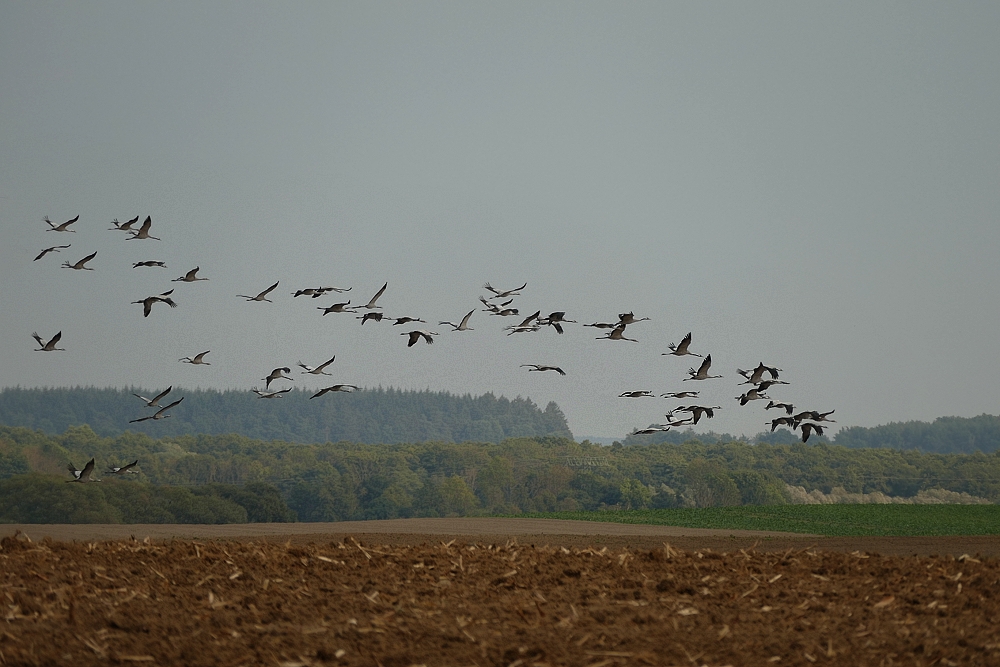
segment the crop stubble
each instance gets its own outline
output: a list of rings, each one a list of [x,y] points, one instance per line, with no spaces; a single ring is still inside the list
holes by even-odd
[[[850,664],[976,665],[1000,664],[1000,562],[994,558],[890,556],[791,547],[781,551],[736,547],[727,553],[659,544],[657,548],[575,545],[557,537],[544,547],[513,539],[396,540],[394,545],[353,538],[265,540],[114,540],[85,543],[30,539],[20,535],[3,539],[0,545],[4,623],[0,636],[0,663],[37,664],[336,665],[601,665],[763,665]]]

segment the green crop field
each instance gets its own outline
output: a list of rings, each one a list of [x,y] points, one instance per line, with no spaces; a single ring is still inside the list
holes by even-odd
[[[828,536],[920,536],[943,535],[1000,535],[1000,505],[935,505],[875,504],[857,505],[820,505],[742,506],[689,509],[603,511],[595,512],[566,512],[519,515],[529,517],[617,522],[622,523],[666,525],[697,528],[761,530],[817,534]]]

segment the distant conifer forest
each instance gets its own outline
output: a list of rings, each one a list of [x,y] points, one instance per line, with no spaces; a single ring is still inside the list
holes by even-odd
[[[305,443],[348,441],[369,444],[436,441],[453,442],[474,441],[496,443],[511,437],[559,436],[573,438],[564,415],[556,403],[551,402],[542,410],[528,398],[509,399],[488,393],[477,397],[439,392],[390,389],[363,389],[347,393],[332,393],[310,401],[311,392],[295,389],[275,399],[262,399],[248,391],[226,391],[174,388],[163,404],[185,397],[183,403],[170,411],[171,418],[130,424],[130,420],[156,412],[132,395],[154,396],[159,390],[77,387],[73,388],[7,388],[0,391],[0,424],[38,429],[51,434],[62,433],[71,426],[87,424],[99,436],[115,436],[128,431],[159,437],[200,434],[207,435],[236,434],[255,439]]]

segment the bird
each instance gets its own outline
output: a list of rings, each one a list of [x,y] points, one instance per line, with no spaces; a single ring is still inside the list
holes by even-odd
[[[537,322],[541,326],[551,326],[556,330],[558,334],[563,334],[564,331],[561,325],[563,323],[575,323],[577,321],[565,319],[566,311],[558,311],[550,313],[547,318],[538,318]]]
[[[624,340],[634,342],[638,342],[637,340],[625,337],[623,334],[627,325],[619,324],[607,334],[605,336],[597,337],[597,340],[603,339],[614,340]]]
[[[253,297],[245,295],[236,295],[239,297],[247,299],[249,301],[262,301],[273,302],[265,297],[277,287],[280,281],[275,283],[271,286],[265,290]]]
[[[79,214],[75,217],[59,225],[55,225],[46,215],[43,219],[49,226],[48,231],[67,232],[71,232],[75,233],[75,230],[67,228],[79,220]]]
[[[537,325],[528,325],[526,326],[513,326],[505,327],[505,330],[508,330],[507,336],[519,333],[532,332],[536,332],[540,330],[540,327]]]
[[[251,390],[252,392],[257,394],[259,398],[267,399],[276,398],[281,398],[281,394],[286,393],[291,391],[291,388],[286,388],[281,390],[277,390],[273,392],[263,392],[254,386]]]
[[[771,429],[772,434],[776,429],[780,425],[788,426],[794,429],[798,423],[791,417],[780,417],[770,421]]]
[[[416,318],[404,316],[405,317],[393,318],[389,319],[394,319],[393,326],[403,324],[414,322],[426,323],[426,321],[419,318]]]
[[[54,246],[47,248],[43,250],[35,257],[33,261],[36,261],[44,257],[47,253],[54,252],[60,252],[60,250],[71,247],[71,243],[66,245],[58,246]]]
[[[650,391],[646,390],[639,390],[637,391],[627,391],[622,393],[619,397],[635,398],[646,397],[654,397]]]
[[[794,405],[790,403],[771,400],[765,408],[766,410],[768,409],[775,408],[784,409],[788,415],[791,415],[794,410]]]
[[[74,475],[74,480],[68,480],[68,482],[78,482],[83,483],[97,481],[99,481],[91,477],[95,466],[95,460],[93,457],[84,467],[82,470],[77,470],[71,462],[68,466],[68,470]]]
[[[490,314],[494,315],[503,316],[514,316],[519,314],[518,309],[514,308],[505,308],[503,309],[499,309],[495,311],[491,311]]]
[[[635,318],[634,314],[631,310],[630,312],[619,314],[619,324],[624,325],[633,324],[642,321],[647,321],[651,319],[647,317],[641,318]]]
[[[644,435],[656,433],[669,431],[671,427],[667,425],[663,425],[653,424],[646,428],[642,429],[638,429],[633,431],[628,435]]]
[[[126,240],[146,239],[159,240],[162,240],[149,234],[149,230],[151,226],[151,216],[147,216],[143,223],[138,231],[134,230],[127,230],[133,235]]]
[[[205,356],[211,351],[209,350],[198,354],[193,357],[185,357],[178,360],[178,361],[191,364],[198,365],[211,365],[211,363],[203,360]]]
[[[317,309],[324,310],[323,315],[331,313],[349,313],[356,312],[353,308],[349,308],[350,300],[348,302],[333,304],[332,306],[325,308],[321,307],[317,307]]]
[[[484,284],[483,288],[493,293],[495,295],[491,298],[503,298],[520,294],[520,290],[526,289],[527,283],[525,283],[520,287],[510,290],[501,291],[494,289],[488,282]]]
[[[760,362],[757,367],[750,371],[737,369],[738,374],[744,377],[746,381],[741,384],[759,384],[762,379],[765,372],[771,375],[771,379],[778,380],[778,375],[781,370],[775,367],[768,366]]]
[[[530,364],[522,364],[521,367],[529,367],[529,372],[538,371],[554,371],[564,376],[566,375],[565,371],[559,367],[555,366],[548,365]]]
[[[369,312],[355,318],[362,320],[361,324],[364,325],[367,321],[372,320],[379,322],[383,319],[385,313],[381,312]]]
[[[206,281],[210,279],[206,278],[200,278],[196,275],[200,268],[201,267],[196,267],[189,271],[183,276],[172,280],[174,282],[185,282]]]
[[[621,325],[617,322],[613,323],[605,322],[596,322],[591,324],[584,324],[583,326],[599,328],[604,329],[613,329]]]
[[[770,397],[766,396],[759,388],[755,387],[750,389],[740,396],[734,398],[739,401],[741,406],[746,405],[749,401],[756,400],[770,400]]]
[[[468,324],[471,317],[474,313],[476,309],[473,309],[463,317],[460,323],[456,325],[455,323],[448,321],[440,321],[438,325],[448,325],[452,327],[453,331],[462,331],[473,330]]]
[[[158,402],[172,390],[172,385],[165,390],[151,399],[145,397],[138,394],[133,393],[133,397],[134,396],[145,402],[147,407],[160,407]]]
[[[701,380],[717,378],[723,377],[718,375],[714,376],[708,374],[711,364],[711,354],[707,355],[697,371],[692,368],[688,371],[690,377],[682,379],[685,381],[690,380]]]
[[[172,289],[159,295],[149,296],[142,300],[131,302],[133,304],[143,304],[144,308],[144,317],[148,317],[151,311],[152,305],[157,302],[164,302],[172,308],[177,308],[177,303],[172,300],[169,296],[173,291]]]
[[[360,388],[358,386],[345,384],[337,384],[322,389],[310,397],[310,399],[316,398],[330,392],[342,392],[349,393]]]
[[[63,263],[62,268],[68,268],[76,270],[95,270],[92,268],[84,265],[98,255],[96,251],[89,255],[84,258],[73,264],[67,261]]]
[[[360,306],[361,308],[370,309],[375,309],[380,307],[376,305],[376,301],[380,298],[387,288],[387,281],[369,301],[367,304]]]
[[[184,396],[176,401],[162,408],[152,415],[128,421],[131,423],[135,423],[150,420],[158,420],[172,416],[164,413],[168,410],[181,403],[184,399]]]
[[[62,333],[60,331],[47,342],[44,342],[36,332],[32,332],[32,336],[40,346],[40,348],[34,351],[65,351],[65,348],[57,348],[55,346],[61,338]]]
[[[266,388],[269,388],[270,382],[277,379],[284,379],[292,381],[295,380],[282,374],[285,373],[290,373],[291,369],[287,367],[279,367],[281,368],[276,368],[266,377],[261,379],[266,381]]]
[[[682,406],[674,409],[677,411],[682,411],[690,413],[693,418],[693,424],[697,424],[703,414],[704,415],[711,419],[714,418],[714,410],[721,409],[721,406],[713,406],[709,407],[705,406]]]
[[[309,296],[312,298],[316,298],[320,296],[327,291],[333,288],[306,288],[308,289],[298,290],[292,293],[293,298],[304,295]]]
[[[298,363],[299,366],[304,369],[303,374],[324,375],[332,375],[323,371],[326,367],[333,363],[336,357],[335,356],[315,368],[304,364],[300,361]]]
[[[149,260],[151,261],[144,261],[138,262],[133,264],[133,268],[146,267],[154,267],[167,268],[165,262],[161,261]]]
[[[536,320],[537,320],[540,314],[540,310],[539,310],[522,320],[519,324],[509,326],[504,329],[514,329],[532,327],[531,323]],[[535,326],[535,330],[537,330],[538,326]]]
[[[760,391],[764,391],[774,385],[786,385],[791,384],[785,381],[775,380],[762,380],[756,384],[756,388]]]
[[[438,333],[421,330],[414,330],[409,332],[401,332],[401,335],[409,336],[407,347],[412,347],[422,337],[429,345],[434,343],[432,336],[439,335]]]
[[[109,470],[105,474],[138,474],[138,471],[132,469],[138,464],[138,460],[133,462],[119,467],[111,466]]]
[[[809,438],[812,432],[815,431],[819,436],[823,436],[823,427],[817,424],[808,422],[800,424],[802,435],[802,442],[805,443]]]
[[[127,231],[134,231],[130,228],[138,221],[140,216],[137,215],[136,217],[124,223],[119,223],[116,218],[110,223],[115,226],[108,230]]]
[[[661,353],[661,356],[669,355],[678,356],[692,355],[693,356],[701,357],[703,356],[689,351],[689,346],[692,340],[692,335],[690,331],[681,341],[679,344],[670,343],[668,346],[671,351],[667,353]]]
[[[661,397],[666,398],[682,399],[687,398],[697,397],[700,393],[699,391],[683,391],[679,392],[669,392],[661,395]]]
[[[793,417],[798,421],[810,420],[818,422],[831,422],[836,423],[835,420],[828,419],[828,416],[834,412],[835,410],[823,413],[813,410],[801,412]]]

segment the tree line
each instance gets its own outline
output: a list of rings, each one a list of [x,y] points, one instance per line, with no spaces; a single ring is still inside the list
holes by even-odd
[[[604,446],[558,437],[511,438],[498,442],[433,442],[372,445],[347,441],[318,445],[253,439],[238,435],[187,435],[157,438],[130,432],[103,438],[85,425],[54,435],[18,427],[0,427],[0,522],[67,521],[74,520],[212,522],[268,520],[324,521],[631,508],[661,508],[783,504],[791,501],[788,485],[829,494],[840,488],[846,492],[911,497],[922,491],[942,489],[1000,502],[1000,453],[959,455],[885,449],[854,449],[822,443],[758,444],[731,442]],[[101,484],[67,484],[66,464],[83,462],[95,456],[99,470],[138,459],[140,474],[121,479],[107,475]]]
[[[188,434],[238,434],[251,438],[303,443],[347,441],[366,443],[393,443],[413,441],[461,441],[499,442],[507,438],[555,435],[572,438],[565,417],[556,403],[550,402],[543,411],[528,398],[507,399],[489,393],[479,396],[379,388],[329,395],[310,401],[311,392],[296,389],[277,399],[263,400],[248,391],[174,389],[170,396],[185,397],[184,403],[171,411],[170,419],[130,424],[129,420],[151,413],[132,393],[151,397],[159,392],[134,388],[69,388],[7,388],[0,391],[0,424],[38,429],[54,435],[78,424],[87,424],[100,436],[115,436],[128,430],[161,437]]]

